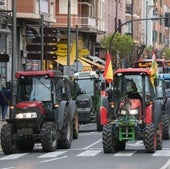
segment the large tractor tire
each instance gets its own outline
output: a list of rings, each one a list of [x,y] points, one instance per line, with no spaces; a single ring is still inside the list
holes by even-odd
[[[64,149],[68,149],[70,148],[73,137],[73,127],[71,118],[69,114],[68,115],[68,110],[66,110],[66,114],[65,114],[63,127],[61,131],[60,132],[60,136],[58,140],[58,148]]]
[[[97,110],[96,111],[96,119],[97,131],[102,131],[103,125],[101,125],[100,118],[100,109],[99,109]]]
[[[13,129],[13,125],[11,124],[4,124],[1,129],[1,144],[3,152],[7,155],[10,154],[16,153],[17,151],[16,139],[15,141],[14,139],[14,135],[16,135],[16,134]]]
[[[73,139],[78,139],[79,129],[79,119],[77,109],[77,108],[76,106],[74,115],[73,120]]]
[[[157,127],[157,137],[156,146],[156,150],[162,150],[162,136],[163,138],[162,133],[162,123],[161,121]]]
[[[104,125],[103,128],[102,135],[103,145],[103,149],[104,153],[111,153],[115,152],[115,140],[113,138],[113,133],[112,129],[113,130],[112,128],[113,126],[109,124],[108,125]]]
[[[149,124],[147,124],[145,130],[144,140],[145,148],[146,152],[150,153],[154,153],[156,150],[157,134],[157,132],[153,123]]]
[[[43,150],[46,152],[51,152],[56,150],[57,146],[57,133],[56,128],[53,122],[47,122],[43,123],[40,133],[40,138]]]
[[[169,138],[169,114],[165,113],[163,114],[162,115],[162,126],[163,134],[163,138],[164,140],[168,140]]]
[[[32,151],[34,147],[34,142],[30,140],[20,140],[22,141],[17,141],[17,148],[19,151],[28,152]]]

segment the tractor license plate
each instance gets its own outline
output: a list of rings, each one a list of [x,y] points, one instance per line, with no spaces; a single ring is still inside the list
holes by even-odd
[[[23,128],[21,129],[17,129],[17,135],[32,135],[33,133],[33,132],[32,128]]]

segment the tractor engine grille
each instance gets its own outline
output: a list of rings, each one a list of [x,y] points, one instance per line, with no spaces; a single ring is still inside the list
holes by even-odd
[[[90,107],[90,101],[86,99],[87,100],[84,99],[82,100],[77,100],[76,104],[77,102],[77,107],[80,108],[85,108]]]

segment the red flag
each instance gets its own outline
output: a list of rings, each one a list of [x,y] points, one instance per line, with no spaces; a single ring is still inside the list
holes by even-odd
[[[113,79],[113,73],[112,66],[111,57],[109,53],[107,55],[105,67],[103,77],[104,75],[105,80],[109,83],[111,83]]]

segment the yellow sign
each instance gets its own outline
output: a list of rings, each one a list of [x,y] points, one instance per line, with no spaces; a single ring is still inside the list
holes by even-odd
[[[81,48],[83,49],[79,49],[79,55],[80,55],[84,56],[89,55],[89,50],[85,48]]]
[[[67,56],[67,44],[65,43],[61,43],[57,44],[57,49],[56,53],[58,56],[62,56],[63,57]],[[71,48],[69,49],[71,50]],[[70,51],[70,52],[71,52],[72,51]]]

